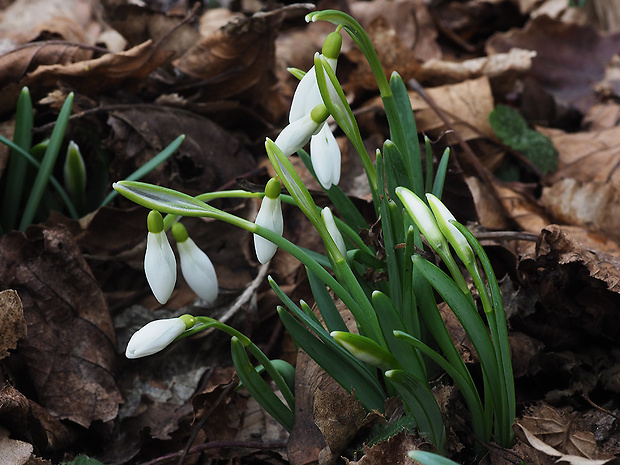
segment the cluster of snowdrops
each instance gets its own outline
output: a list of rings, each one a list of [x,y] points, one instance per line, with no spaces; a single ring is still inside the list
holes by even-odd
[[[176,242],[183,276],[198,296],[208,303],[215,301],[218,290],[216,271],[206,254],[196,246],[179,220],[183,217],[211,217],[252,232],[257,259],[266,264],[280,248],[294,256],[305,266],[320,319],[305,301],[293,302],[270,277],[269,283],[282,302],[277,312],[293,340],[369,410],[383,411],[386,398],[399,395],[406,411],[404,425],[430,440],[439,454],[448,454],[444,418],[432,390],[438,372],[445,372],[459,390],[469,410],[476,449],[492,441],[509,448],[513,440],[512,426],[515,416],[514,388],[505,317],[497,282],[486,254],[473,235],[457,221],[440,200],[449,153],[447,149],[435,169],[428,141],[425,158],[420,149],[413,113],[405,84],[396,72],[388,80],[366,33],[358,23],[343,12],[328,10],[308,14],[307,21],[327,20],[336,25],[336,31],[327,36],[321,53],[315,54],[313,67],[307,72],[290,70],[300,81],[291,104],[289,123],[274,141],[267,139],[264,147],[277,176],[268,181],[263,193],[234,190],[191,196],[167,188],[131,181],[115,182],[115,191],[149,209],[147,246],[144,264],[147,279],[157,300],[164,305],[172,293],[177,279],[176,259],[166,233],[170,228]],[[235,329],[209,317],[186,315],[176,318],[152,321],[133,335],[125,353],[130,359],[155,354],[173,342],[213,326],[231,336],[231,354],[241,383],[280,424],[290,431],[295,421],[294,368],[282,360],[270,360],[251,340]],[[374,163],[367,153],[355,119],[335,74],[344,29],[364,54],[373,70],[389,123],[391,137],[377,150]],[[366,173],[376,213],[382,227],[382,243],[366,243],[360,233],[370,225],[339,187],[341,152],[327,122],[330,115],[358,153]],[[325,255],[303,249],[283,237],[282,202],[300,209],[325,243]],[[482,379],[475,379],[452,342],[438,309],[437,294],[450,307],[469,336],[480,359]],[[324,189],[338,214],[334,215],[331,209],[318,207],[288,158],[296,152]],[[262,204],[254,222],[212,207],[208,202],[220,198],[262,198]],[[356,331],[349,331],[334,301],[335,294],[355,318]],[[444,458],[414,450],[411,456],[424,463],[446,463]],[[441,261],[441,268],[417,253],[429,247]],[[309,143],[309,155],[303,148]]]

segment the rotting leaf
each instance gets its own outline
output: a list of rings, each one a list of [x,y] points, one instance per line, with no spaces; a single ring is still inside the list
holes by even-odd
[[[24,439],[32,444],[40,451],[54,451],[64,449],[78,439],[76,432],[60,421],[52,416],[50,412],[32,400],[27,398],[7,382],[0,390],[0,423],[9,429],[13,435]]]
[[[40,402],[54,412],[60,418],[71,420],[85,427],[95,420],[109,421],[116,416],[121,397],[114,380],[116,357],[114,332],[108,309],[100,289],[73,239],[64,227],[46,229],[34,226],[25,233],[8,233],[0,243],[0,285],[19,289],[24,309],[24,315],[28,328],[28,337],[21,342],[19,347]]]
[[[595,94],[591,83],[603,80],[605,73],[605,66],[620,46],[620,34],[601,35],[592,27],[565,23],[542,15],[529,21],[524,29],[495,34],[486,44],[488,54],[508,52],[512,48],[535,50],[537,54],[533,61],[531,75],[537,80],[563,104],[567,106],[573,106],[585,113],[595,101]]]
[[[283,101],[276,88],[275,61],[275,40],[279,26],[284,18],[284,11],[280,9],[266,13],[257,13],[248,18],[241,18],[228,24],[216,32],[206,37],[187,51],[182,57],[174,61],[174,65],[182,72],[194,78],[204,81],[206,85],[201,87],[204,98],[211,100],[220,100],[234,97],[247,99],[254,105],[260,106],[271,115],[281,114]]]
[[[573,426],[575,414],[569,414],[565,411],[560,411],[546,404],[542,404],[533,408],[521,419],[516,422],[525,437],[525,441],[541,453],[557,458],[558,462],[566,462],[576,465],[601,465],[609,462],[613,457],[605,457],[600,453],[593,434],[589,432],[576,430]]]
[[[411,465],[419,463],[408,457],[408,452],[412,450],[432,450],[432,445],[426,441],[404,431],[401,431],[395,435],[370,447],[364,445],[364,455],[360,460],[354,461],[346,461],[348,465],[373,465],[396,464]]]
[[[200,192],[214,190],[231,181],[241,174],[254,168],[255,162],[248,150],[243,147],[240,141],[212,121],[194,113],[181,109],[148,104],[143,104],[112,112],[109,122],[114,128],[116,135],[113,148],[117,155],[110,169],[120,177],[128,175],[155,155],[180,134],[184,134],[186,139],[167,164],[150,173],[144,180],[150,182],[163,181],[162,174],[168,187],[183,190],[194,189]],[[127,126],[134,130],[128,132]]]
[[[53,87],[57,85],[58,80],[62,80],[82,92],[100,91],[113,87],[118,87],[123,81],[139,81],[143,79],[160,66],[169,61],[174,52],[165,50],[151,41],[147,41],[126,51],[106,54],[98,58],[64,65],[56,64],[41,66],[21,80],[19,85]]]
[[[22,303],[17,292],[13,290],[0,291],[0,359],[4,358],[9,355],[8,351],[16,348],[19,340],[26,336],[26,323],[24,319]]]

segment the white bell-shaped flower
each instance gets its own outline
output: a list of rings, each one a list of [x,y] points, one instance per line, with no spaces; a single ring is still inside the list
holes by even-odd
[[[428,242],[435,250],[447,250],[447,243],[429,207],[417,195],[407,188],[400,186],[394,190],[402,202],[405,208]]]
[[[333,185],[337,185],[339,183],[341,171],[341,154],[339,146],[328,125],[324,124],[318,134],[312,136],[310,143],[310,152],[313,168],[318,179],[321,185],[327,190]]]
[[[347,251],[343,237],[336,224],[332,213],[329,207],[325,207],[321,213],[322,218],[330,235],[333,240],[341,255],[346,259],[347,255]]]
[[[194,319],[189,315],[185,315],[181,317],[152,321],[133,334],[127,346],[125,354],[127,358],[132,359],[148,356],[158,352],[164,349],[187,329],[194,325]]]
[[[289,117],[289,122],[291,123],[300,119],[308,114],[318,105],[323,103],[317,82],[315,67],[313,66],[305,75],[301,80],[293,96]],[[342,36],[337,32],[333,32],[328,35],[325,40],[322,51],[322,55],[326,58],[332,69],[336,72],[337,61],[340,51],[342,43]]]
[[[262,201],[261,205],[255,220],[255,224],[263,227],[281,236],[283,233],[283,219],[280,196],[281,184],[276,178],[271,178],[267,184],[265,190],[265,196]],[[257,258],[262,265],[269,262],[277,250],[277,246],[272,242],[257,234],[253,234],[254,242]]]
[[[311,112],[286,126],[276,138],[275,143],[283,153],[287,157],[304,147],[309,140],[311,136],[318,133],[329,114],[324,104],[321,103],[313,108]]]
[[[177,273],[176,268],[176,260],[168,239],[164,230],[163,219],[160,213],[156,211],[151,211],[148,216],[147,223],[148,229],[146,251],[144,261],[144,268],[147,280],[156,299],[162,304],[166,303],[170,297],[175,286]]]
[[[218,293],[218,282],[215,269],[211,261],[204,251],[202,251],[188,235],[184,226],[180,223],[176,223],[172,228],[173,234],[177,243],[180,259],[180,266],[184,278],[192,290],[202,299],[209,305],[216,300]]]

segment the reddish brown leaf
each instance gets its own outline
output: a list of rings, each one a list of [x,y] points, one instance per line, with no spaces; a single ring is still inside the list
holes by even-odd
[[[20,352],[24,359],[41,404],[53,411],[60,418],[69,419],[87,428],[93,420],[109,421],[116,416],[121,398],[113,378],[116,359],[114,330],[103,296],[74,240],[64,227],[45,229],[31,227],[26,234],[16,232],[5,235],[0,243],[0,280],[2,286],[17,289],[23,302],[24,314],[28,327],[28,337],[20,343]]]
[[[0,291],[0,359],[8,356],[8,351],[16,348],[19,340],[26,336],[26,324],[24,320],[22,303],[17,293],[13,290]]]

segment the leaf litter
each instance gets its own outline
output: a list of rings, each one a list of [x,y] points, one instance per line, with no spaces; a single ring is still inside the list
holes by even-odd
[[[620,275],[618,222],[618,79],[617,75],[618,11],[613,2],[588,2],[585,10],[568,9],[565,1],[444,2],[333,1],[318,4],[352,12],[370,32],[387,73],[396,68],[408,81],[419,132],[430,136],[436,155],[448,144],[453,149],[445,203],[482,238],[503,281],[502,292],[512,307],[509,319],[519,405],[518,440],[512,451],[491,450],[488,462],[603,464],[620,453],[617,395],[619,388],[618,316]],[[297,355],[277,323],[274,298],[267,285],[254,282],[259,271],[247,233],[209,221],[188,221],[188,229],[213,260],[221,280],[221,295],[214,308],[205,308],[183,284],[164,309],[150,296],[142,271],[145,212],[120,200],[75,222],[55,212],[45,223],[5,235],[0,243],[0,352],[4,358],[0,396],[1,456],[20,464],[58,463],[86,452],[110,464],[164,463],[185,456],[185,463],[210,463],[216,459],[244,463],[337,463],[342,455],[350,463],[394,463],[407,449],[427,446],[406,428],[397,429],[386,439],[369,447],[370,431],[398,421],[398,406],[389,415],[365,414],[351,397]],[[36,100],[35,137],[42,139],[69,90],[77,93],[69,134],[84,146],[87,170],[110,180],[122,179],[184,132],[187,141],[168,162],[150,174],[148,180],[192,193],[234,187],[238,177],[261,186],[267,179],[261,147],[265,136],[275,137],[283,124],[295,81],[284,70],[293,65],[306,70],[328,27],[304,24],[302,17],[312,6],[300,5],[257,12],[267,5],[243,3],[240,10],[191,8],[186,2],[17,2],[1,6],[0,107],[3,134],[12,135],[11,118],[20,88],[27,84]],[[231,389],[234,378],[226,344],[214,334],[193,338],[137,365],[121,356],[131,329],[160,316],[191,312],[209,315],[224,314],[238,301],[232,323],[257,341],[270,356],[297,361],[297,377],[304,408],[290,439],[244,392]],[[367,66],[352,43],[345,41],[338,72],[372,154],[385,127]],[[528,147],[501,139],[487,117],[502,104],[523,115],[526,130],[547,136],[557,151],[558,167],[543,175],[526,162]],[[450,449],[455,460],[470,460],[473,440],[459,413],[459,393],[437,390],[452,435]],[[296,300],[309,297],[299,266],[279,253],[267,269]],[[354,159],[347,162],[348,142],[339,136],[345,164],[343,185],[356,203],[365,204]],[[296,214],[287,210],[287,237],[310,248],[320,247]],[[257,207],[253,202],[228,202],[220,206],[252,219]],[[467,363],[477,364],[475,353],[462,339],[462,353]],[[109,193],[109,182],[103,179],[101,192]],[[430,98],[415,91],[418,82]],[[462,337],[456,324],[452,337]]]

